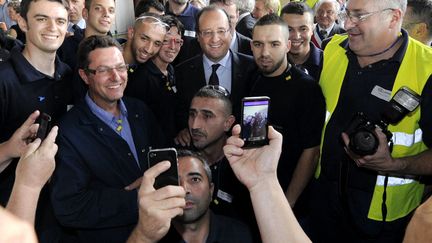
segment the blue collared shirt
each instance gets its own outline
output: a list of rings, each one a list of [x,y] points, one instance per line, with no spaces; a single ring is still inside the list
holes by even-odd
[[[230,51],[227,52],[227,53],[222,59],[215,63],[210,60],[204,55],[203,56],[203,63],[206,82],[208,85],[212,70],[212,65],[217,63],[221,65],[217,70],[216,72],[218,76],[219,80],[219,85],[223,87],[229,91],[231,94],[232,80],[232,56]]]
[[[127,109],[124,103],[121,99],[119,101],[120,117],[116,117],[111,113],[104,110],[97,105],[90,97],[88,92],[85,97],[86,102],[93,114],[94,114],[101,120],[111,128],[120,136],[126,141],[139,167],[140,167],[138,160],[137,152],[135,146],[132,135],[129,123],[128,124],[127,115],[128,117]],[[118,130],[120,124],[122,129]],[[121,124],[116,121],[121,120]]]

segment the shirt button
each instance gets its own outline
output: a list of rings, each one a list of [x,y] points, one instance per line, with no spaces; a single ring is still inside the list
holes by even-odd
[[[363,73],[360,71],[356,73],[359,75],[361,75]]]
[[[128,156],[131,157],[133,155],[130,153],[128,153]]]
[[[99,128],[99,131],[102,132],[103,132],[103,128]]]
[[[141,152],[144,153],[145,151],[145,149],[142,149]]]

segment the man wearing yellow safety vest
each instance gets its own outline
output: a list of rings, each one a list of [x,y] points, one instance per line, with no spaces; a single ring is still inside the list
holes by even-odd
[[[401,242],[407,222],[413,210],[420,204],[424,188],[420,176],[432,174],[432,84],[432,49],[408,37],[406,30],[400,30],[407,4],[407,0],[350,0],[341,16],[347,31],[345,36],[335,35],[324,50],[324,59],[320,82],[327,103],[327,115],[322,137],[320,163],[316,173],[315,190],[309,236],[315,242]],[[393,103],[401,104],[410,112],[394,125],[387,114],[391,98]],[[409,95],[406,89],[394,97],[396,92],[404,86],[417,93],[421,98],[420,106],[416,109],[412,106],[415,102],[415,95]],[[368,117],[353,120],[354,114],[362,112]],[[392,137],[385,134],[385,123],[390,123],[388,130]],[[370,145],[374,139],[377,147],[363,148]],[[379,124],[380,119],[384,121],[378,129],[373,124]],[[366,125],[366,121],[371,121],[373,126]]]

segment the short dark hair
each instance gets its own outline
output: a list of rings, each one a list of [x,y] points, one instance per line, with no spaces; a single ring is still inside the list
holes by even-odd
[[[226,17],[228,22],[229,28],[235,28],[231,26],[230,16],[229,18],[229,16],[225,10],[217,6],[213,5],[209,5],[201,9],[198,13],[196,19],[196,33],[199,34],[200,32],[199,25],[199,21],[203,13],[207,12],[218,11],[222,11]]]
[[[178,158],[187,157],[192,157],[201,161],[203,165],[204,170],[208,178],[209,183],[212,183],[212,175],[211,170],[209,166],[208,162],[199,152],[195,151],[188,150],[184,149],[181,149],[177,151]]]
[[[415,21],[423,22],[426,23],[428,30],[429,37],[432,37],[432,1],[430,0],[408,0],[407,5],[409,7],[412,9],[412,17],[413,17]]]
[[[150,8],[152,7],[161,12],[165,12],[165,8],[162,3],[161,3],[157,0],[140,0],[135,8],[135,17],[139,17],[142,13],[149,12]]]
[[[274,13],[270,13],[270,14],[265,15],[257,21],[253,28],[252,34],[257,26],[273,25],[277,25],[281,26],[285,29],[288,36],[289,36],[288,26],[287,25],[283,19],[281,17]]]
[[[80,44],[78,50],[78,60],[77,65],[79,69],[86,69],[88,66],[90,62],[89,60],[89,56],[90,52],[96,49],[100,48],[117,47],[121,51],[121,47],[117,41],[112,37],[107,35],[101,36],[94,35],[84,39]]]
[[[21,17],[23,17],[27,22],[27,16],[26,16],[29,10],[31,2],[36,2],[41,0],[22,0],[20,7],[20,13]],[[46,0],[44,1],[57,2],[61,4],[65,7],[65,9],[69,11],[69,6],[70,8],[69,2],[66,0]]]
[[[222,86],[214,85],[208,85],[201,88],[201,89],[196,92],[193,98],[197,97],[206,98],[211,98],[221,100],[223,101],[225,107],[225,111],[227,115],[232,115],[232,105],[229,92],[224,88]]]
[[[310,19],[313,25],[314,19],[314,12],[306,3],[302,2],[289,2],[282,8],[280,16],[283,16],[283,14],[289,14],[304,15],[305,13],[309,13],[310,15]]]
[[[173,27],[177,27],[178,30],[180,35],[183,36],[184,32],[184,25],[175,17],[171,15],[165,15],[161,17],[162,21],[167,24],[170,28]]]
[[[92,4],[93,0],[85,0],[85,6],[84,7],[88,10],[90,10],[91,2]],[[114,2],[116,1],[114,0],[113,0]]]

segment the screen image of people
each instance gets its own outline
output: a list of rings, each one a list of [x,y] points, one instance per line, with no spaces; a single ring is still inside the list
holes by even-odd
[[[244,138],[249,141],[253,141],[262,140],[266,138],[266,129],[268,109],[269,101],[267,100],[259,100],[257,101],[245,101],[244,103],[243,116]]]

